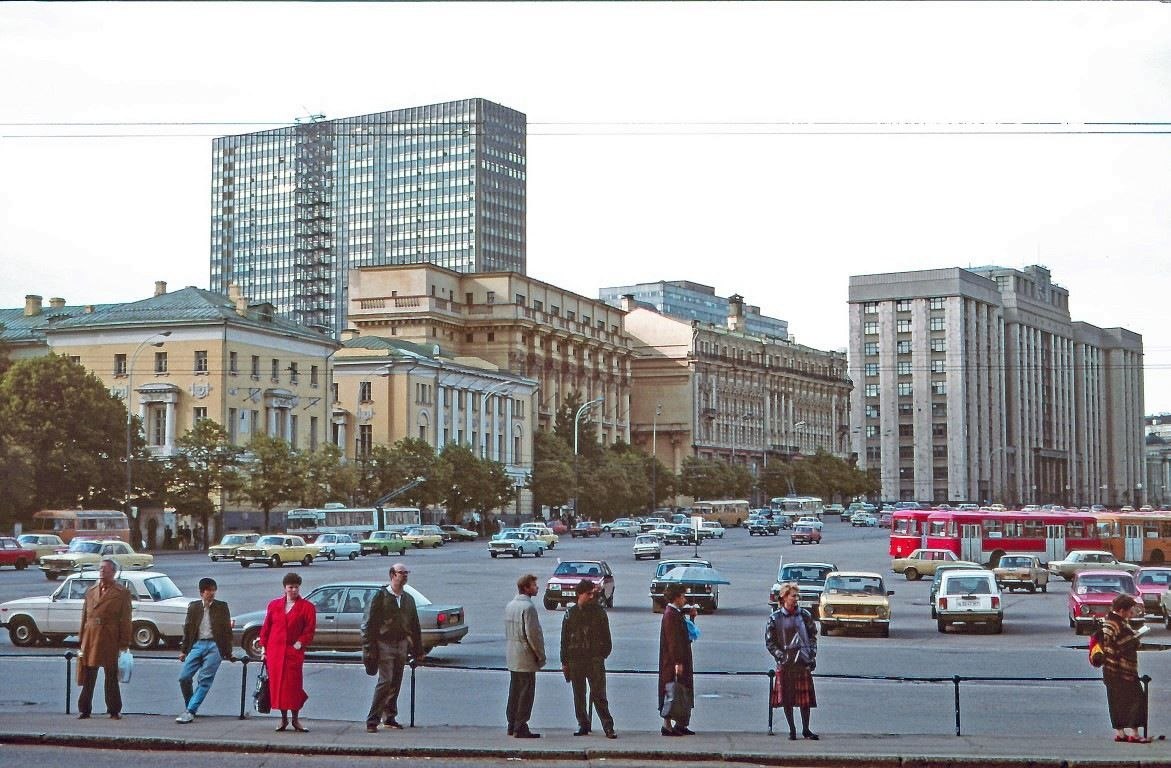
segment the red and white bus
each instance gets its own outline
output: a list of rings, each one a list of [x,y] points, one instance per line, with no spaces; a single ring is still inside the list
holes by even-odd
[[[1101,549],[1102,545],[1095,516],[1090,514],[1066,512],[1030,513],[1015,511],[937,511],[929,512],[926,522],[926,530],[917,546],[946,549],[953,552],[960,559],[995,565],[1004,553],[1036,553],[1046,561],[1064,558],[1069,551],[1076,549]],[[895,546],[895,534],[892,529],[892,552]],[[904,534],[900,547],[910,538]]]
[[[927,547],[926,541],[927,533],[927,521],[930,516],[937,513],[937,510],[925,509],[896,510],[892,517],[889,554],[893,558],[905,557],[910,554],[913,550]]]

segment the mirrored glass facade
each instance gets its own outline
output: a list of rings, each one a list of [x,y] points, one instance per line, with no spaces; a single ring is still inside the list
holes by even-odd
[[[336,336],[345,326],[347,270],[362,266],[432,263],[460,272],[503,271],[526,272],[526,115],[483,99],[471,99],[333,120],[316,119],[274,130],[217,138],[213,143],[210,289],[226,294],[231,282],[252,302],[271,302],[279,313],[307,325],[323,327]]]

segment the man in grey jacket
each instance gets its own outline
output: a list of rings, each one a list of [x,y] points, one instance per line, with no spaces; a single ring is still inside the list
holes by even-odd
[[[510,672],[510,681],[507,708],[508,734],[520,738],[539,738],[540,734],[529,730],[528,723],[533,707],[535,692],[536,672],[544,666],[546,659],[543,635],[533,597],[538,593],[537,578],[534,574],[526,574],[517,580],[518,595],[505,607],[505,631],[507,654],[507,665]]]

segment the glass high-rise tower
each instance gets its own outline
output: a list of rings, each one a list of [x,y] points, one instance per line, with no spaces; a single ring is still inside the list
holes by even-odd
[[[290,127],[218,138],[213,141],[210,288],[226,295],[231,282],[252,302],[270,302],[279,313],[306,325],[321,327],[336,336],[345,326],[348,270],[363,266],[432,263],[460,272],[526,271],[526,115],[483,99],[468,99],[333,120],[311,118]]]

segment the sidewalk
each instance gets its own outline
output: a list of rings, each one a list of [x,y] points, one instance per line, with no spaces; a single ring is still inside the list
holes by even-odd
[[[367,734],[363,723],[305,719],[309,733],[274,733],[275,718],[255,716],[244,720],[227,717],[201,717],[189,725],[175,724],[173,716],[128,714],[119,722],[96,713],[91,720],[78,720],[74,714],[6,713],[0,719],[0,744],[37,744],[130,750],[176,751],[180,750],[400,757],[523,758],[553,760],[635,759],[642,761],[734,762],[775,765],[875,767],[934,766],[1059,767],[1072,766],[1166,766],[1171,764],[1171,741],[1137,744],[1113,743],[1104,729],[1100,737],[1010,739],[990,736],[957,737],[932,735],[822,734],[822,741],[789,741],[785,730],[772,737],[760,732],[715,732],[668,739],[657,733],[618,731],[618,740],[606,740],[600,731],[587,737],[573,737],[571,728],[544,730],[542,739],[522,740],[511,738],[500,728],[433,726]]]

